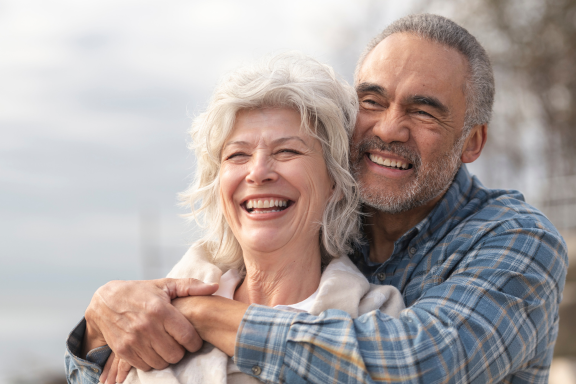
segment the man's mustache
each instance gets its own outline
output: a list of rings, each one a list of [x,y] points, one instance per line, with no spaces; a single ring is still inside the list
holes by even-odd
[[[376,136],[362,141],[352,150],[356,150],[358,162],[363,154],[372,150],[384,151],[401,157],[410,162],[414,167],[416,171],[421,164],[421,158],[418,152],[412,148],[402,143],[398,142],[387,143]]]

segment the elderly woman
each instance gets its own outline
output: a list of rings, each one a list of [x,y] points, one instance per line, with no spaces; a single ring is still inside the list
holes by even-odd
[[[203,281],[219,283],[218,295],[238,301],[318,314],[327,309],[341,309],[355,316],[379,308],[396,317],[403,306],[400,292],[389,286],[371,286],[347,257],[353,243],[359,241],[358,195],[355,182],[348,170],[349,137],[354,126],[357,107],[356,95],[351,87],[337,79],[332,69],[300,54],[281,54],[256,66],[235,71],[222,81],[215,91],[207,110],[195,119],[191,132],[197,163],[195,182],[183,197],[192,210],[192,215],[205,229],[204,236],[171,271],[168,277],[193,277]],[[163,370],[141,371],[133,368],[126,379],[128,383],[230,383],[258,382],[255,378],[239,372],[231,358],[206,342],[200,351],[186,355],[182,361]]]

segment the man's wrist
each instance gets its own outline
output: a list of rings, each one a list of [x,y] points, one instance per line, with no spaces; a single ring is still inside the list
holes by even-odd
[[[85,359],[89,352],[97,348],[107,345],[107,343],[99,329],[94,323],[93,321],[89,320],[88,314],[86,314],[86,328],[82,342],[81,355],[82,358]]]

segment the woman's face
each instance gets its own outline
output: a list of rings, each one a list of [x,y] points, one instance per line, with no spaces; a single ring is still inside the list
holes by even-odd
[[[232,133],[225,141],[221,155],[220,182],[220,193],[225,217],[238,241],[244,250],[250,249],[257,252],[271,252],[300,244],[311,246],[318,246],[319,226],[326,203],[332,192],[333,183],[328,174],[319,141],[300,130],[301,120],[299,113],[291,109],[278,108],[239,111]]]

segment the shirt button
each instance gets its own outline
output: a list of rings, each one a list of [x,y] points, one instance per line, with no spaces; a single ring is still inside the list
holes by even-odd
[[[97,373],[100,371],[96,368],[92,368],[93,372]]]
[[[384,281],[386,277],[386,274],[382,272],[377,274],[377,279],[380,281]]]
[[[415,247],[411,247],[409,250],[410,255],[414,255],[417,251],[417,249]]]
[[[251,368],[252,372],[255,376],[257,376],[261,374],[262,370],[259,366],[256,365]]]

